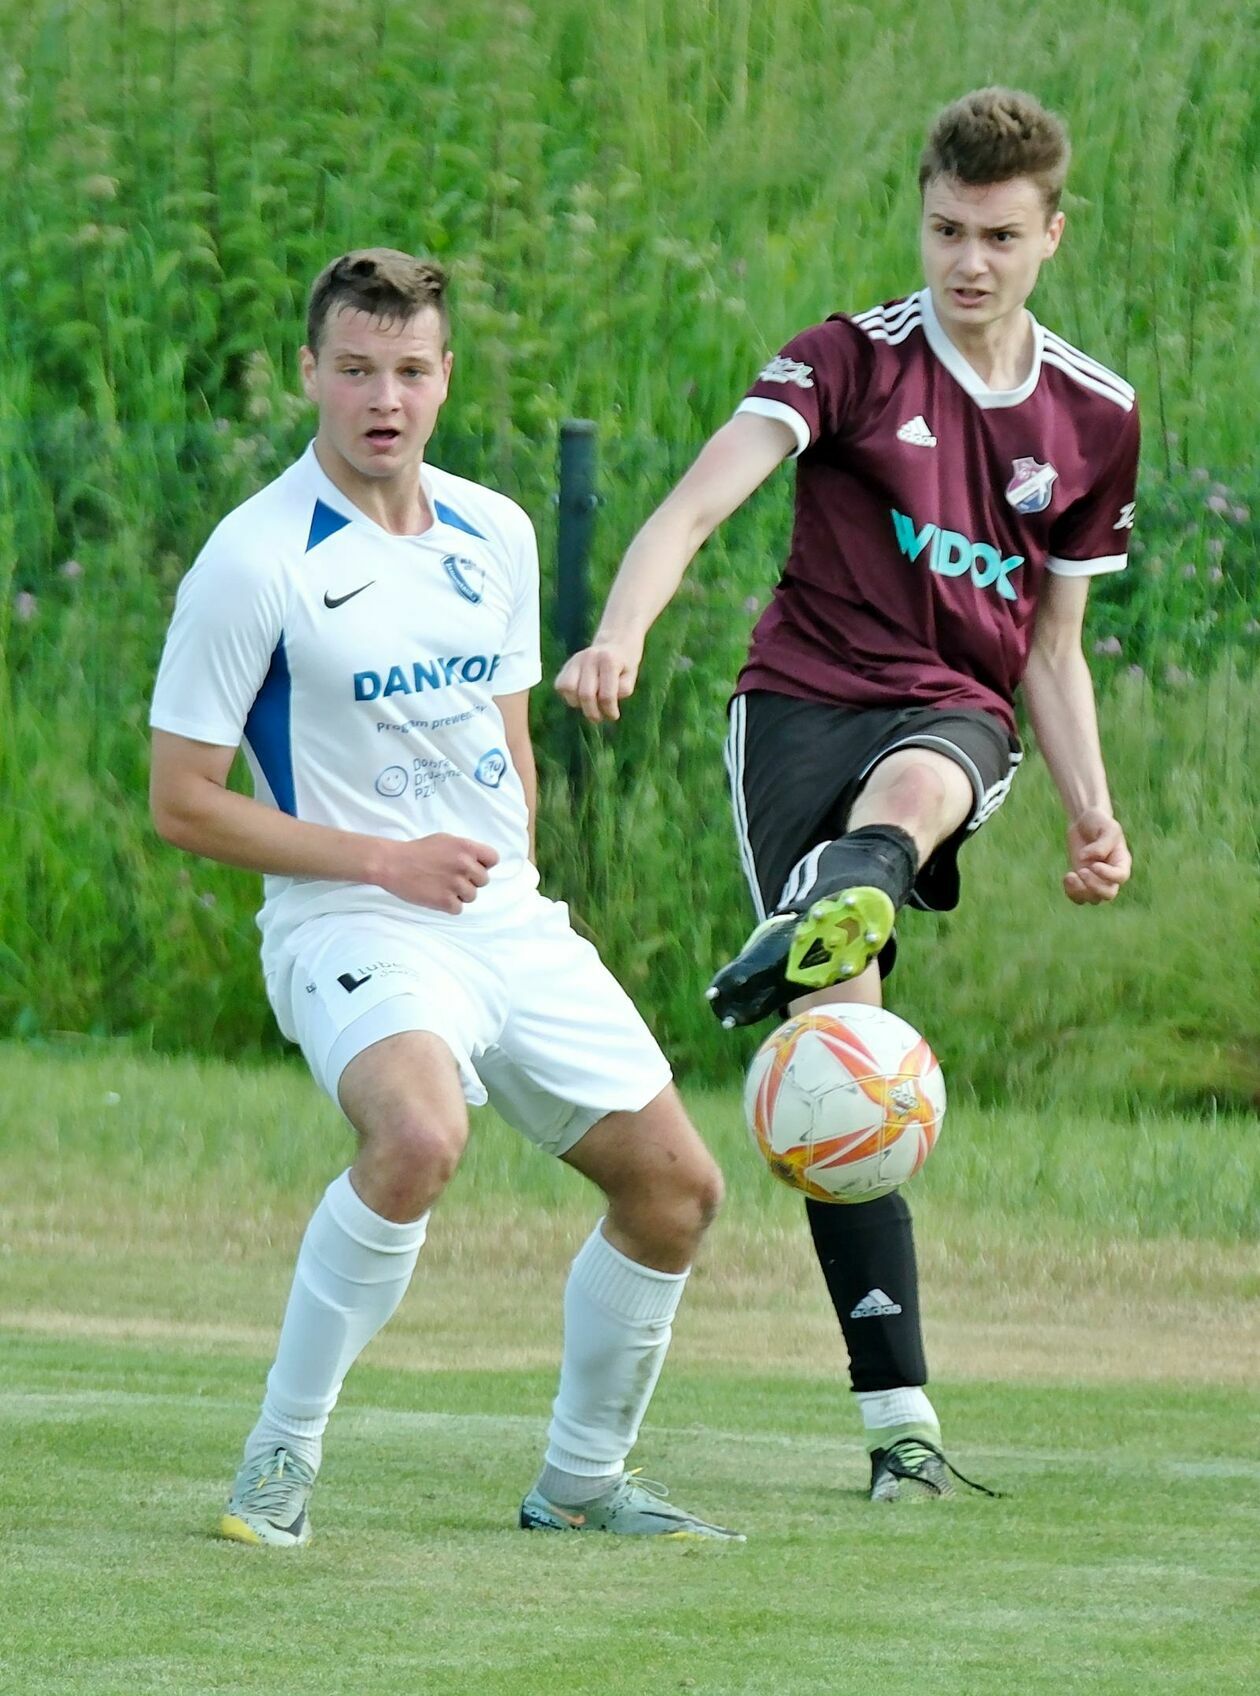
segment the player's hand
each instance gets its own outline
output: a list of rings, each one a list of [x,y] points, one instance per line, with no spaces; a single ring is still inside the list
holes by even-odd
[[[473,840],[445,834],[436,834],[409,841],[386,843],[386,860],[378,884],[408,903],[453,915],[461,911],[489,881],[489,871],[500,859],[494,848]]]
[[[620,719],[620,702],[633,693],[642,656],[642,643],[624,639],[597,639],[591,646],[571,656],[556,678],[555,687],[567,704],[581,710],[587,719],[594,723]]]
[[[1100,809],[1087,809],[1069,828],[1067,834],[1068,853],[1071,869],[1063,878],[1064,892],[1075,904],[1096,904],[1112,901],[1131,874],[1132,861],[1121,826],[1115,818]]]

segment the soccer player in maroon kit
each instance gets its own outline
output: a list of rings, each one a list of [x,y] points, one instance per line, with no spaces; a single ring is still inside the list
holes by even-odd
[[[789,340],[629,547],[592,645],[568,661],[556,685],[591,720],[613,719],[634,687],[646,635],[705,538],[789,455],[797,460],[794,528],[784,572],[758,625],[731,704],[727,757],[740,850],[759,922],[740,954],[718,972],[707,994],[727,1027],[824,1000],[877,1003],[895,953],[894,918],[904,904],[942,911],[958,904],[958,848],[1003,802],[1021,757],[1012,702],[1017,686],[1068,817],[1065,893],[1076,904],[1111,901],[1130,874],[1130,856],[1109,796],[1082,633],[1090,577],[1123,568],[1134,514],[1139,417],[1130,385],[1038,324],[1024,305],[1064,229],[1059,203],[1070,150],[1062,123],[1024,93],[994,87],[969,94],[938,115],[921,158],[923,289],[856,315],[838,314]],[[854,1208],[806,1201],[815,1248],[845,1338],[872,1459],[871,1497],[880,1501],[951,1493],[937,1417],[928,1396],[910,1210],[897,1192]]]

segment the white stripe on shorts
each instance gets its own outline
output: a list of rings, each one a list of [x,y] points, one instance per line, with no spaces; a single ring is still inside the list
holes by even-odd
[[[751,894],[756,915],[759,921],[766,917],[748,831],[746,802],[743,788],[745,764],[746,697],[738,694],[731,705],[724,755],[730,786],[735,832],[742,866]]]

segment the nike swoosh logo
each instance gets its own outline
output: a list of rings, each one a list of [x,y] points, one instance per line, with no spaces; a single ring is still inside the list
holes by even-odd
[[[326,591],[324,595],[324,605],[330,610],[339,607],[367,588],[373,586],[374,580],[371,581],[344,595],[337,597],[333,597]]]

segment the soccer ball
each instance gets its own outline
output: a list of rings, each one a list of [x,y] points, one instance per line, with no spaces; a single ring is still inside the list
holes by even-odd
[[[935,1144],[945,1112],[946,1094],[940,1066],[925,1039],[902,1019],[884,1009],[855,1003],[817,1005],[786,1021],[767,1038],[751,1061],[743,1102],[749,1129],[772,1174],[794,1189],[824,1202],[860,1203],[884,1196],[918,1172]]]

